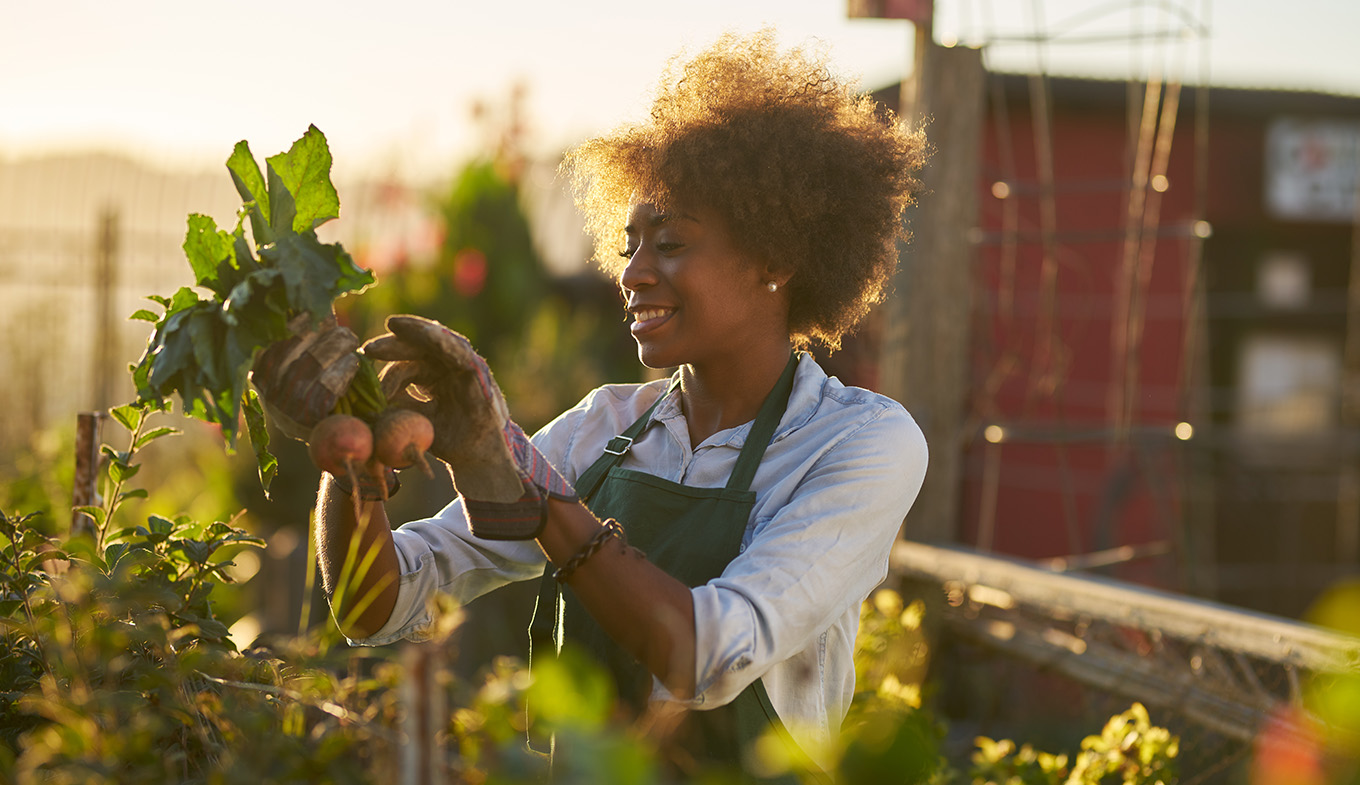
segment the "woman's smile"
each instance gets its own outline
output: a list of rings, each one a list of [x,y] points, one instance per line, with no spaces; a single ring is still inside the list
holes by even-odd
[[[668,308],[643,306],[636,308],[629,308],[634,320],[629,328],[633,335],[642,335],[658,328],[670,319],[676,309]]]

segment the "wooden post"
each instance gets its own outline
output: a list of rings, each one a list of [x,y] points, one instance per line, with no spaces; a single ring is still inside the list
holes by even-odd
[[[1213,445],[1210,369],[1208,358],[1208,317],[1204,249],[1211,227],[1205,221],[1208,197],[1209,157],[1209,85],[1200,84],[1194,92],[1194,142],[1193,213],[1197,222],[1189,242],[1184,288],[1185,298],[1182,312],[1186,314],[1182,353],[1182,384],[1180,408],[1187,423],[1202,431],[1197,438],[1209,437],[1208,444]],[[1208,598],[1217,597],[1217,538],[1215,461],[1210,447],[1201,447],[1192,439],[1183,452],[1187,459],[1180,474],[1185,495],[1182,561],[1185,573],[1184,591],[1193,595]]]
[[[980,50],[965,48],[946,48],[933,45],[928,32],[918,29],[915,73],[903,89],[902,119],[916,128],[923,125],[934,152],[921,174],[924,190],[918,205],[907,212],[912,238],[901,250],[900,266],[893,283],[894,293],[883,307],[883,342],[880,360],[880,391],[902,402],[921,426],[930,448],[930,463],[922,490],[902,530],[906,538],[930,543],[957,540],[965,421],[967,417],[972,300],[973,238],[976,227],[984,80]]]
[[[76,441],[76,462],[72,501],[73,507],[96,505],[100,503],[97,488],[103,412],[83,412],[78,414]],[[94,535],[95,521],[89,516],[80,512],[73,512],[71,533],[74,537],[86,533]]]
[[[1340,564],[1355,564],[1360,556],[1360,443],[1357,439],[1357,430],[1360,426],[1360,171],[1357,175],[1354,218],[1352,224],[1352,241],[1344,345],[1341,408],[1342,443],[1343,447],[1338,492],[1336,536],[1336,561]]]
[[[442,686],[439,682],[437,648],[434,644],[408,642],[402,648],[402,660],[407,673],[402,683],[403,720],[405,745],[401,753],[401,767],[400,784],[405,785],[442,785],[446,768],[442,731],[448,717]]]

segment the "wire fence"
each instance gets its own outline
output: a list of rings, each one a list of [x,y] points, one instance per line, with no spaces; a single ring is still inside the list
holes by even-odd
[[[1136,700],[1148,707],[1155,721],[1181,736],[1182,785],[1237,781],[1263,731],[1306,738],[1312,731],[1302,708],[1305,689],[1325,690],[1338,679],[1360,677],[1360,640],[1302,623],[1090,575],[1072,574],[962,548],[948,548],[901,542],[892,553],[893,574],[916,588],[912,593],[927,598],[939,620],[934,668],[942,683],[942,708],[962,716],[969,729],[1001,735],[1019,729],[1018,738],[1044,737],[1033,721],[1036,716],[1068,721],[1089,732]],[[1127,549],[1111,558],[1135,558],[1139,554]]]

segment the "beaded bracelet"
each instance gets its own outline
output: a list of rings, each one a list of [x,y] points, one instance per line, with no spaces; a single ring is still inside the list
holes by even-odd
[[[562,567],[554,571],[553,578],[557,583],[564,583],[569,580],[576,570],[603,547],[607,540],[613,537],[618,538],[626,549],[627,539],[623,527],[615,519],[609,518],[604,524],[580,550]]]

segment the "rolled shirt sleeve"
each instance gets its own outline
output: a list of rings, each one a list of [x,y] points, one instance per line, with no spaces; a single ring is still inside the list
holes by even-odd
[[[406,523],[393,532],[400,573],[396,603],[386,624],[369,637],[349,640],[356,645],[382,645],[402,639],[421,640],[428,638],[431,621],[429,602],[436,593],[447,594],[460,603],[465,603],[508,583],[536,578],[543,573],[545,559],[536,541],[492,541],[475,538],[470,532],[460,498],[455,500],[434,517]]]

